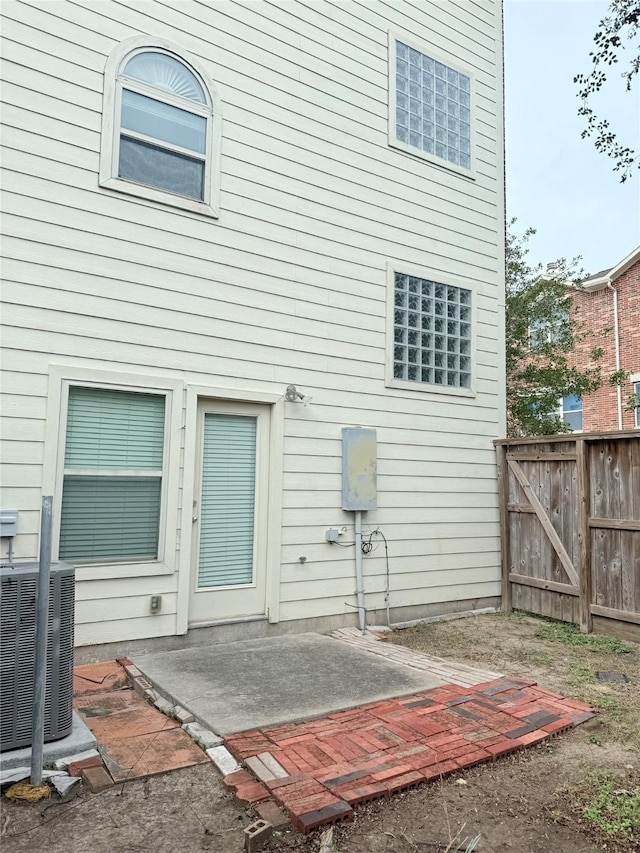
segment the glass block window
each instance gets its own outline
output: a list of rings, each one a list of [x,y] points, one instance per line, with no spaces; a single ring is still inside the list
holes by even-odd
[[[396,41],[396,104],[395,131],[397,140],[421,151],[465,168],[471,169],[471,82],[470,77],[408,46],[400,41]]]
[[[448,387],[471,388],[471,290],[444,284],[397,272],[394,278],[394,347],[393,378]]]

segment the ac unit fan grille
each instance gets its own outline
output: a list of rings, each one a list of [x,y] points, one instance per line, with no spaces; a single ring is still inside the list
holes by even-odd
[[[0,648],[0,735],[2,751],[31,745],[31,740],[35,644],[37,565],[28,564],[11,569],[2,567],[1,585]],[[44,723],[45,741],[57,740],[69,734],[72,728],[74,615],[74,569],[67,564],[54,564],[51,574],[48,622],[47,669]]]

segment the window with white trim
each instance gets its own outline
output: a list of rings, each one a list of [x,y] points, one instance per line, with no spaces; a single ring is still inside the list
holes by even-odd
[[[582,398],[576,395],[568,395],[561,398],[559,411],[560,417],[564,424],[573,432],[583,430],[583,405]]]
[[[166,395],[75,385],[70,385],[68,395],[63,484],[58,555],[60,559],[75,563],[108,563],[158,560],[159,555],[159,538],[164,474]]]
[[[135,36],[118,46],[108,61],[105,73],[105,94],[100,182],[103,186],[214,216],[218,213],[217,199],[219,182],[220,110],[215,90],[200,70],[163,40],[151,45]]]
[[[634,383],[635,410],[635,424],[636,428],[640,428],[640,381]]]
[[[413,153],[470,171],[472,167],[472,98],[473,80],[471,75],[427,51],[420,50],[407,39],[390,36],[390,106],[390,143]]]
[[[472,346],[472,290],[395,271],[393,287],[393,379],[452,388],[470,389],[472,370],[471,350]]]

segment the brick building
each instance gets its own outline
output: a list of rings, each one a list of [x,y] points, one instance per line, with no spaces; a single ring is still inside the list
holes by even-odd
[[[606,380],[601,388],[581,401],[577,398],[564,398],[562,407],[564,420],[575,429],[582,429],[587,432],[640,428],[640,408],[629,410],[629,400],[640,393],[640,246],[611,269],[601,271],[587,278],[583,283],[582,290],[575,295],[574,302],[577,323],[593,333],[585,337],[576,347],[573,364],[582,367],[587,366],[593,347],[600,347],[605,351],[600,363],[605,378],[621,370],[629,374],[626,381],[621,387],[612,387]]]

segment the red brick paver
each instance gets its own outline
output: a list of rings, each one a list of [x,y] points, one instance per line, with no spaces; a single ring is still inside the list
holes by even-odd
[[[392,794],[533,745],[561,731],[569,729],[593,716],[590,706],[544,691],[531,681],[512,678],[499,678],[473,685],[450,684],[396,700],[384,701],[329,715],[323,719],[232,735],[224,741],[227,747],[239,761],[267,752],[290,774],[247,792],[261,795],[264,789],[290,814],[293,825],[305,834],[320,826],[351,818],[353,805]]]
[[[81,665],[74,668],[73,688],[75,697],[85,696],[96,693],[101,693],[124,689],[129,687],[126,671],[114,660],[95,664]]]
[[[92,790],[105,781],[101,774],[90,774],[89,770],[99,769],[104,760],[105,769],[115,783],[208,762],[209,758],[181,728],[179,722],[166,716],[129,688],[126,672],[118,662],[109,662],[76,667],[74,671],[75,708],[97,739],[101,759],[90,759],[75,766],[75,772],[83,771]],[[252,777],[247,774],[251,784],[255,784]]]

